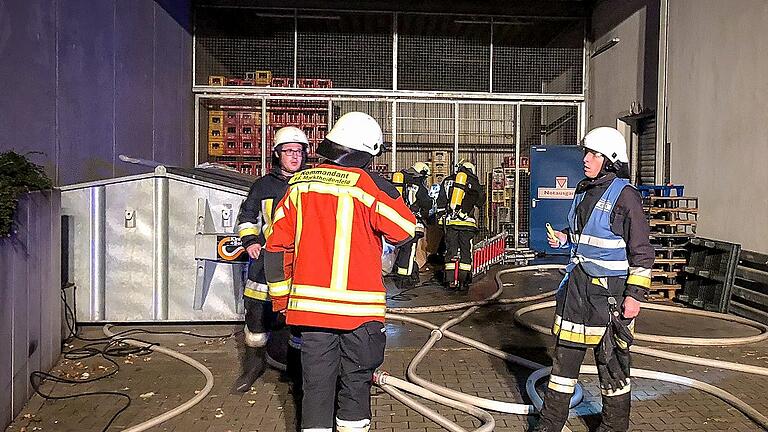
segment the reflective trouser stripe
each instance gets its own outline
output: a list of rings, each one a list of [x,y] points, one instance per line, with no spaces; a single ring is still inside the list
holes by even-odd
[[[561,393],[572,394],[574,393],[576,385],[578,381],[577,379],[563,377],[555,375],[551,375],[548,384],[548,388]]]
[[[269,289],[266,284],[255,282],[250,280],[246,282],[244,290],[244,295],[250,298],[263,301],[269,301]]]
[[[370,419],[364,419],[352,421],[346,420],[342,420],[336,417],[337,432],[368,432],[370,425]]]

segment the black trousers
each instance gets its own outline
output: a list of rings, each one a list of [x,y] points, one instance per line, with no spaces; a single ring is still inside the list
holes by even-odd
[[[265,333],[271,330],[275,324],[276,316],[272,311],[270,302],[258,300],[248,297],[244,297],[245,317],[245,323],[251,333]]]
[[[472,249],[472,242],[475,232],[473,229],[458,229],[450,226],[446,226],[445,231],[446,250],[445,259],[445,277],[444,281],[448,283],[468,283],[471,279],[471,273],[473,260]],[[458,263],[454,262],[457,256],[459,259]],[[458,280],[456,277],[457,274],[456,269],[458,265]]]
[[[415,238],[401,245],[398,249],[395,264],[395,271],[398,276],[410,276],[414,274],[414,270],[418,273],[418,268],[415,262],[415,255],[417,247],[418,238]]]
[[[555,348],[552,370],[540,418],[540,424],[537,430],[550,431],[560,431],[568,419],[568,406],[570,398],[574,391],[580,368],[586,354],[587,347],[575,347],[567,345],[557,344]],[[631,397],[630,384],[616,391],[608,391],[604,382],[607,378],[599,374],[603,405],[603,419],[599,431],[622,432],[628,430],[629,424],[630,402]]]
[[[334,399],[331,395],[335,394],[337,403],[336,418],[342,421],[371,420],[370,393],[373,372],[383,363],[386,340],[383,323],[372,320],[351,331],[308,327],[302,327],[301,332],[302,339],[301,352],[303,391],[301,429],[326,429],[331,430],[334,426]]]

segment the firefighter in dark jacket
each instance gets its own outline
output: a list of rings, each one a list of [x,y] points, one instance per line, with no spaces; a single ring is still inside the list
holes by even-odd
[[[568,219],[568,227],[562,231],[549,230],[549,242],[552,247],[571,248],[571,258],[556,296],[556,313],[553,330],[556,340],[552,369],[538,426],[533,430],[541,432],[560,432],[568,417],[569,402],[576,385],[580,367],[588,347],[594,348],[603,402],[602,417],[598,432],[623,432],[629,429],[630,399],[629,354],[635,318],[651,284],[651,270],[654,260],[654,251],[649,241],[649,225],[643,211],[641,196],[628,180],[628,159],[624,137],[614,128],[600,127],[588,132],[583,141],[585,179],[578,184]]]
[[[467,161],[459,162],[457,173],[447,177],[443,180],[436,203],[438,220],[444,225],[446,250],[445,257],[445,274],[444,281],[450,290],[467,290],[470,282],[473,261],[472,244],[473,237],[477,231],[477,225],[474,214],[475,208],[480,206],[484,199],[485,195],[476,174],[475,165]]]
[[[275,316],[272,312],[264,268],[264,257],[261,251],[272,231],[273,209],[286,192],[289,180],[295,173],[304,168],[307,156],[308,140],[302,129],[294,127],[283,127],[275,133],[272,157],[272,171],[254,182],[241,206],[237,221],[237,231],[250,258],[247,281],[244,290],[245,322],[244,330],[246,347],[243,359],[243,371],[234,386],[236,391],[246,392],[265,369],[267,344],[270,339],[270,332],[276,324]],[[300,341],[295,337],[291,337],[289,344],[296,350]],[[293,353],[289,358],[297,358],[299,354]]]
[[[401,289],[418,282],[418,268],[415,264],[415,257],[418,240],[424,236],[424,228],[426,219],[432,206],[432,201],[426,183],[426,179],[431,173],[430,166],[423,162],[416,162],[412,167],[396,172],[393,176],[393,184],[407,205],[416,217],[416,235],[414,239],[404,244],[398,248],[395,262],[396,286]]]

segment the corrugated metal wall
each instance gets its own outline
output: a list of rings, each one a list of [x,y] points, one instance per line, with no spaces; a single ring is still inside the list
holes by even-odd
[[[60,355],[62,341],[60,250],[61,237],[60,216],[60,194],[54,191],[32,193],[20,200],[16,215],[18,232],[11,237],[0,240],[0,428],[5,428],[20,411],[33,392],[29,382],[29,374],[35,370],[49,370]]]

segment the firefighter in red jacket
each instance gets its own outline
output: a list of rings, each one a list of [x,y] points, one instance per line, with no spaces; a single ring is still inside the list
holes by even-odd
[[[301,431],[330,432],[334,430],[334,407],[336,430],[340,432],[367,432],[371,420],[370,393],[373,372],[383,361],[386,340],[384,322],[386,304],[381,269],[382,238],[394,246],[405,243],[415,235],[415,217],[389,182],[365,169],[374,157],[382,152],[383,134],[377,122],[367,114],[352,111],[340,117],[316,151],[328,161],[291,178],[287,193],[275,210],[272,233],[266,244],[265,267],[274,310],[286,314],[287,324],[300,327],[302,336],[301,357],[304,394],[302,404]]]

